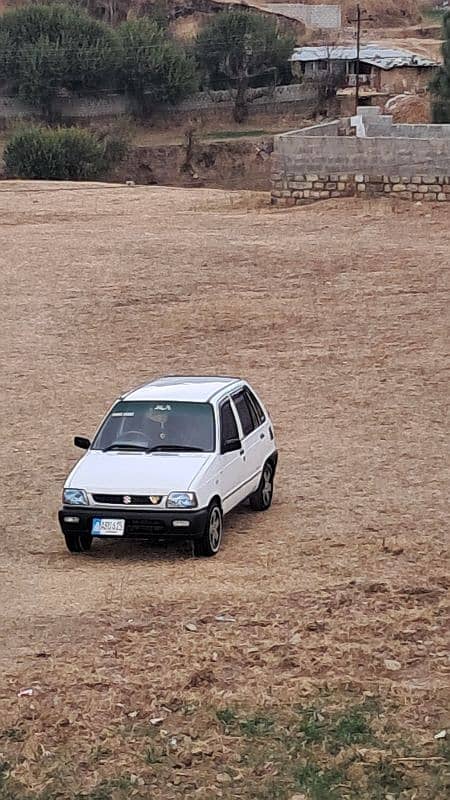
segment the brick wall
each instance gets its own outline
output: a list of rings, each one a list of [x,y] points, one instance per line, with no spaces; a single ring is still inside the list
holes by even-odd
[[[394,196],[402,200],[431,202],[450,202],[450,176],[436,175],[423,176],[419,175],[402,176],[398,175],[368,175],[339,172],[286,174],[282,172],[272,172],[272,204],[282,206],[304,205],[320,200],[333,198],[357,196],[364,197],[383,197]]]

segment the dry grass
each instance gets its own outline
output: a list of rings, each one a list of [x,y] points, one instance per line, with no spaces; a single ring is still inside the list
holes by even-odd
[[[353,798],[443,800],[448,791],[448,740],[434,740],[435,733],[449,727],[447,484],[443,458],[447,404],[448,210],[427,205],[393,208],[387,203],[332,202],[294,211],[269,209],[264,195],[116,186],[3,183],[0,189],[3,264],[0,327],[4,419],[0,465],[7,508],[0,565],[2,622],[0,709],[1,800],[86,797],[90,800],[120,800],[125,797],[284,800],[299,791],[312,800]],[[109,401],[123,389],[160,373],[186,371],[244,373],[266,398],[277,427],[280,457],[276,502],[268,515],[254,516],[244,507],[229,518],[223,552],[213,561],[193,560],[189,545],[164,549],[119,543],[98,543],[88,557],[66,555],[54,520],[63,478],[75,456],[69,441],[72,433],[91,433]]]

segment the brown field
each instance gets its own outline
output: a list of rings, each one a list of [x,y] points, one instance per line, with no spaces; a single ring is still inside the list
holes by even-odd
[[[372,799],[444,800],[450,788],[450,731],[450,713],[447,412],[448,408],[449,211],[444,208],[340,201],[294,210],[269,209],[265,195],[165,188],[3,182],[0,186],[1,264],[0,324],[2,421],[0,467],[2,494],[0,704],[0,800],[119,800],[123,798],[288,800],[296,794],[309,800]],[[124,389],[170,371],[246,375],[266,400],[276,424],[280,457],[275,503],[269,513],[255,516],[245,507],[228,518],[223,549],[215,560],[194,560],[189,544],[166,548],[99,542],[88,556],[69,556],[56,525],[56,513],[65,474],[78,456],[70,444],[73,433],[91,434],[109,403]]]

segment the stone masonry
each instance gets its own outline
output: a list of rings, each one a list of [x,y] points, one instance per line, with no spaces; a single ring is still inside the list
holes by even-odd
[[[358,196],[368,198],[394,196],[402,200],[450,202],[450,176],[427,176],[413,175],[408,177],[388,175],[354,175],[343,173],[284,175],[280,173],[272,173],[272,204],[285,206],[304,205],[315,201],[333,198]]]
[[[391,117],[381,115],[378,108],[361,108],[355,117],[314,126],[276,137],[274,146],[272,180],[272,204],[288,206],[302,205],[324,199],[355,196],[366,197],[397,197],[402,200],[432,202],[450,202],[450,125],[394,125]]]

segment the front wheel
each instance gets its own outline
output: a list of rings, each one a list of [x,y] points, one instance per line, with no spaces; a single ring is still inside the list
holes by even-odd
[[[76,534],[64,534],[64,536],[67,548],[71,553],[79,553],[88,551],[90,549],[92,542],[92,535],[83,533],[79,534],[75,533]]]
[[[210,507],[204,533],[200,539],[194,539],[194,552],[196,556],[205,557],[211,557],[217,554],[221,545],[223,529],[223,517],[221,509],[217,502],[213,502]]]
[[[253,510],[258,511],[264,511],[269,509],[272,503],[274,483],[274,470],[273,465],[268,461],[264,466],[260,482],[258,488],[250,497],[250,505]]]

